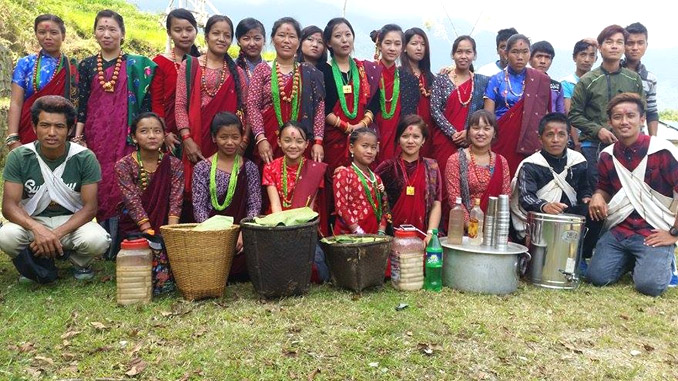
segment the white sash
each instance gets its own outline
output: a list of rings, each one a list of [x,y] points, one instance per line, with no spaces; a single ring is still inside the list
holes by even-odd
[[[577,192],[566,180],[569,169],[575,165],[586,161],[582,154],[567,148],[567,162],[562,172],[558,173],[550,166],[544,156],[539,152],[535,153],[522,161],[519,166],[511,182],[511,196],[510,205],[512,222],[518,236],[521,239],[525,237],[527,213],[520,205],[520,192],[517,186],[517,180],[521,169],[524,163],[529,163],[548,168],[553,176],[552,180],[537,191],[536,197],[550,203],[560,201],[564,191],[572,206],[577,205]]]
[[[647,166],[648,156],[664,149],[668,150],[678,161],[678,150],[670,143],[662,138],[651,137],[648,153],[633,171],[630,171],[620,163],[614,155],[613,144],[607,147],[602,151],[612,155],[614,166],[621,184],[621,188],[612,198],[608,204],[608,214],[604,228],[609,229],[624,221],[634,210],[647,222],[656,229],[667,230],[674,224],[678,207],[678,198],[674,190],[673,198],[665,196],[651,188],[644,180]]]
[[[44,183],[35,194],[20,202],[27,213],[32,216],[42,213],[49,205],[53,201],[57,203],[73,213],[75,213],[83,207],[83,203],[80,194],[67,186],[64,182],[62,178],[66,165],[71,157],[87,149],[78,144],[71,144],[66,159],[53,172],[39,155],[36,148],[36,142],[24,145],[34,152],[39,164]]]

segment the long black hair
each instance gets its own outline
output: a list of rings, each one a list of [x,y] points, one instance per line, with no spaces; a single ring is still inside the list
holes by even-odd
[[[331,48],[329,43],[332,37],[332,34],[336,26],[342,24],[346,24],[353,36],[355,41],[355,33],[353,28],[350,22],[345,18],[341,17],[337,17],[330,20],[326,26],[323,32],[323,39],[326,46],[331,56],[335,54]]]
[[[379,30],[375,30],[370,33],[370,37],[375,44],[376,45],[374,59],[377,60],[379,59],[379,47],[382,42],[384,37],[390,32],[398,32],[401,38],[401,42],[402,42],[404,46],[404,35],[401,27],[395,24],[386,24]]]
[[[244,110],[244,101],[241,88],[240,77],[236,64],[227,52],[224,57],[227,63],[230,73],[233,77],[236,90],[237,98],[237,110]],[[228,16],[222,15],[212,15],[207,21],[205,26],[204,31],[205,36],[207,36],[214,25],[218,22],[226,21],[229,26],[232,33],[233,29],[233,24],[231,20]]]
[[[259,29],[264,39],[266,38],[265,29],[264,25],[258,20],[254,18],[249,17],[241,20],[238,24],[235,30],[235,36],[236,40],[238,40],[245,35],[250,31],[254,29]],[[242,48],[241,48],[236,62],[243,70],[247,70],[247,64],[245,60],[245,55]]]
[[[66,32],[66,30],[64,22],[61,18],[53,14],[40,14],[34,21],[34,32],[37,32],[37,28],[40,23],[46,21],[50,21],[56,23],[59,28],[63,36],[65,36]]]
[[[454,40],[452,47],[451,55],[454,56],[454,54],[458,48],[460,42],[465,41],[469,41],[472,46],[472,48],[474,55],[474,59],[476,58],[477,54],[476,47],[476,43],[474,39],[469,35],[461,35]],[[470,72],[474,72],[474,68],[472,62],[469,67]]]
[[[212,136],[216,136],[219,131],[222,127],[229,126],[233,125],[237,127],[239,132],[243,135],[244,129],[242,123],[239,117],[232,113],[225,111],[223,111],[216,114],[213,119],[210,126],[210,131]]]
[[[411,68],[410,59],[406,52],[406,47],[410,40],[416,35],[423,38],[425,45],[425,52],[422,60],[418,62],[418,66],[421,72],[425,77],[427,86],[428,85],[429,89],[432,85],[434,77],[431,71],[430,52],[430,46],[428,38],[425,32],[419,28],[415,27],[409,29],[404,32],[404,42],[403,51],[400,58],[401,62],[401,69],[413,74]]]
[[[321,40],[323,40],[323,51],[318,61],[318,65],[326,63],[328,58],[327,47],[322,36],[324,31],[315,25],[311,25],[304,28],[301,32],[300,40],[300,44],[297,53],[297,58],[298,62],[305,62],[304,56],[302,50],[302,45],[305,40],[311,36],[317,33],[321,34]]]
[[[130,134],[133,135],[136,133],[138,126],[139,122],[145,119],[156,119],[160,124],[162,128],[163,132],[167,129],[166,128],[165,124],[161,118],[155,113],[151,112],[143,112],[135,117],[135,118],[130,126]]]
[[[166,22],[166,26],[167,34],[170,35],[171,25],[172,19],[179,19],[188,21],[193,27],[197,33],[198,28],[196,19],[191,12],[186,9],[182,8],[178,8],[173,10],[167,15]],[[189,53],[191,56],[198,57],[200,56],[200,52],[195,44],[193,44],[190,49]]]

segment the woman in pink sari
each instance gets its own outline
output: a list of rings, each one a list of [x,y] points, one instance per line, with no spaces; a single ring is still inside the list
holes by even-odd
[[[73,141],[89,147],[95,154],[102,168],[102,180],[99,184],[97,221],[110,233],[113,242],[117,242],[118,220],[118,205],[122,200],[114,169],[116,162],[133,151],[134,146],[129,133],[131,123],[139,113],[149,111],[151,106],[149,90],[156,64],[146,57],[124,53],[121,47],[125,34],[125,28],[122,16],[112,10],[103,10],[97,14],[94,25],[95,37],[101,48],[99,53],[82,61],[79,66],[79,111],[75,137]],[[111,245],[106,258],[113,258],[117,252],[117,245]]]

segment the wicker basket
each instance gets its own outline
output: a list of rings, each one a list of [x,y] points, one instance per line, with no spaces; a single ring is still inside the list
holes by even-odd
[[[355,292],[360,292],[364,289],[371,287],[381,287],[384,283],[387,262],[393,237],[381,235],[345,235],[349,237],[374,237],[378,239],[373,242],[343,243],[335,243],[329,244],[321,241],[322,246],[330,272],[332,283],[338,287],[349,289]]]
[[[241,225],[248,272],[255,290],[262,296],[266,298],[273,298],[305,294],[310,287],[313,260],[317,243],[317,233],[318,219],[305,224],[292,226],[264,227],[246,223],[253,221],[252,217],[241,220]]]
[[[164,239],[172,271],[177,285],[184,298],[190,300],[212,297],[219,297],[223,295],[234,255],[236,243],[240,229],[237,224],[228,229],[212,231],[194,231],[193,228],[198,224],[177,224],[175,225],[165,225],[160,228]]]

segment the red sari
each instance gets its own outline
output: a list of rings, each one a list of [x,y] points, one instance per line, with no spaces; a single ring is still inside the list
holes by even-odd
[[[22,106],[18,132],[21,143],[24,144],[32,142],[37,139],[33,127],[31,115],[30,111],[31,107],[38,98],[49,95],[58,95],[70,100],[77,105],[78,93],[78,71],[74,64],[70,62],[65,55],[61,57],[61,64],[62,68],[55,74],[53,79],[42,88],[25,100]]]
[[[500,118],[497,122],[498,126],[498,132],[502,138],[496,140],[492,147],[493,151],[505,157],[508,163],[511,176],[512,178],[519,165],[528,155],[517,152],[516,147],[518,143],[520,135],[522,122],[524,103],[524,96],[504,114]]]
[[[430,85],[427,83],[426,76],[422,73],[419,77],[420,88],[426,89],[429,93],[427,94],[421,94],[417,108],[417,113],[424,121],[428,127],[429,135],[420,151],[420,155],[423,157],[433,157],[433,151],[434,153],[432,133],[438,128],[433,127],[435,123],[433,120],[431,113],[430,94]]]
[[[175,106],[176,88],[178,72],[177,66],[174,62],[162,55],[157,55],[153,60],[158,66],[155,73],[151,87],[151,95],[152,111],[162,118],[164,118],[167,132],[177,133],[175,114]]]
[[[395,75],[399,75],[396,69],[396,65],[392,65],[390,68],[385,66],[380,62],[382,70],[382,78],[383,88],[380,87],[380,92],[383,91],[385,100],[383,109],[377,114],[375,122],[378,126],[379,136],[379,152],[374,165],[377,165],[382,162],[391,159],[397,155],[399,147],[395,141],[397,130],[397,126],[400,119],[401,108],[400,95],[397,99],[393,99],[394,93],[394,89]],[[384,118],[384,113],[392,108],[395,101],[395,111],[391,118],[387,119]],[[402,84],[400,89],[402,91]],[[375,96],[381,96],[380,94]]]

